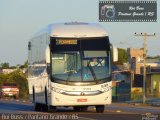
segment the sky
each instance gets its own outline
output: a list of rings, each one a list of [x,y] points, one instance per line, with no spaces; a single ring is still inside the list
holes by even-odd
[[[157,22],[99,22],[99,0],[0,0],[0,63],[7,62],[11,65],[23,64],[27,59],[28,55],[28,51],[27,46],[28,46],[28,42],[31,36],[42,28],[51,23],[68,22],[78,21],[79,22],[92,22],[101,24],[106,30],[109,34],[109,37],[112,44],[125,49],[129,47],[139,48],[143,47],[143,37],[135,37],[134,34],[136,32],[146,32],[150,34],[156,33],[156,37],[151,37],[147,39],[147,55],[152,56],[160,55],[160,1],[157,0]]]

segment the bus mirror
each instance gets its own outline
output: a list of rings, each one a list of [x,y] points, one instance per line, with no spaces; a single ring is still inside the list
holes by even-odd
[[[113,62],[117,62],[118,60],[118,51],[117,47],[113,46],[112,49],[113,47]]]
[[[46,46],[45,55],[46,59],[46,63],[49,64],[50,62],[50,50],[49,45],[47,48]]]
[[[50,72],[50,64],[47,64],[47,68],[46,68],[48,75]]]

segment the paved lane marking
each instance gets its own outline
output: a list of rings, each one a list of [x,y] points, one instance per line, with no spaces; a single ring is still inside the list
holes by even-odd
[[[118,113],[122,111],[120,110],[116,110],[117,113],[118,111]]]
[[[110,112],[117,114],[119,113],[120,114],[136,114],[138,113],[124,111],[118,111],[118,112],[115,110],[105,110],[105,113]]]

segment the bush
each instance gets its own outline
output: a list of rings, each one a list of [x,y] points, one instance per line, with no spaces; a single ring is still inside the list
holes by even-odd
[[[9,81],[9,76],[6,74],[2,74],[1,72],[0,77],[0,86],[1,86],[3,82],[8,81]]]

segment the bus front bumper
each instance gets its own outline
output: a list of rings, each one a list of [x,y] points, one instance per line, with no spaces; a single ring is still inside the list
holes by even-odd
[[[70,96],[58,93],[55,92],[51,94],[51,101],[50,101],[52,106],[74,106],[89,105],[104,105],[111,104],[111,91],[107,92],[97,95],[91,96]]]

